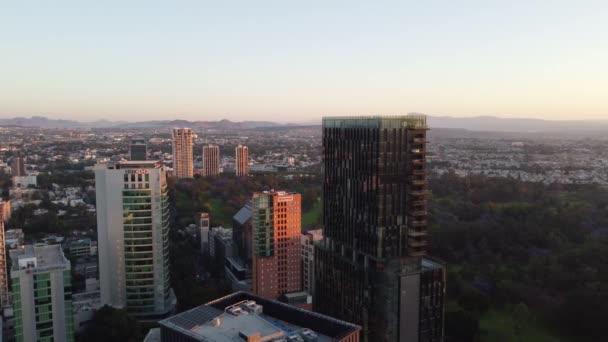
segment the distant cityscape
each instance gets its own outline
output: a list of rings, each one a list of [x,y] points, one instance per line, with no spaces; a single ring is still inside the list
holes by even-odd
[[[3,310],[3,339],[7,341],[78,341],[94,323],[96,312],[107,305],[152,326],[141,339],[148,342],[164,341],[444,341],[447,276],[446,263],[427,254],[429,180],[443,175],[496,177],[534,183],[608,185],[608,139],[513,132],[488,133],[429,127],[425,115],[414,115],[325,118],[322,126],[280,126],[229,129],[155,128],[39,128],[16,126],[0,126],[0,171],[9,195],[0,202],[0,244],[3,248],[0,260],[0,298]],[[270,176],[283,188],[258,188],[245,194],[232,212],[224,202],[181,213],[178,189],[199,186],[192,182],[217,179],[237,185]],[[202,288],[218,288],[206,301],[184,306],[184,289],[175,281],[172,245],[179,239],[197,247],[189,256],[194,279]],[[290,181],[316,177],[323,182],[322,193],[299,192],[289,188]],[[228,218],[216,217],[210,208]]]

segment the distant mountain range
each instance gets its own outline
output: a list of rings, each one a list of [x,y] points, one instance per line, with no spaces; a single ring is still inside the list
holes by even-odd
[[[608,132],[608,120],[573,120],[563,121],[522,118],[501,118],[490,116],[469,117],[465,118],[461,117],[435,116],[428,116],[428,125],[432,128],[454,128],[471,130],[476,131],[491,131],[514,132],[556,132],[565,131],[588,132]]]
[[[558,132],[562,131],[591,132],[608,132],[608,120],[575,120],[565,121],[534,119],[502,118],[489,116],[465,117],[432,116],[428,115],[428,123],[431,128],[448,128],[463,129],[475,131],[529,132]],[[266,121],[250,121],[234,122],[229,120],[211,121],[163,120],[133,122],[100,120],[93,122],[82,122],[69,120],[51,119],[40,116],[34,116],[29,118],[21,117],[9,119],[0,119],[0,126],[15,126],[53,128],[137,128],[168,129],[174,127],[188,127],[196,129],[248,129],[262,127],[283,127],[291,125],[320,125],[320,120],[291,124]]]
[[[52,119],[40,116],[32,116],[31,118],[19,117],[8,119],[0,119],[0,126],[17,126],[30,127],[53,128],[150,128],[167,129],[175,127],[187,127],[195,129],[248,129],[260,127],[267,127],[286,126],[290,124],[284,124],[265,121],[251,121],[233,122],[229,120],[211,121],[164,120],[143,121],[139,122],[115,121],[102,120],[91,122],[82,122],[70,120]]]

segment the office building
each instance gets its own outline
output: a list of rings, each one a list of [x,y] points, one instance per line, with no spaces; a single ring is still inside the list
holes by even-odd
[[[11,250],[11,258],[12,262],[11,271],[12,289],[16,335],[16,342],[59,341],[74,342],[74,332],[72,306],[70,263],[64,255],[59,245],[34,246],[28,245],[23,248]]]
[[[224,270],[225,278],[228,284],[230,284],[232,291],[252,291],[252,273],[250,268],[245,265],[244,261],[240,257],[236,256],[230,256],[225,258]]]
[[[253,278],[253,293],[260,296],[271,299],[277,299],[284,294],[301,291],[301,250],[300,246],[301,224],[301,195],[296,193],[290,193],[283,191],[266,191],[253,194],[252,216],[253,238],[253,258],[252,262]]]
[[[8,279],[6,251],[5,229],[5,225],[4,220],[0,216],[0,307],[3,308],[9,305]]]
[[[193,152],[193,134],[191,129],[187,128],[174,128],[172,132],[173,144],[173,175],[177,178],[190,178],[194,175]]]
[[[249,164],[248,151],[248,147],[243,145],[238,145],[235,149],[235,162],[236,176],[248,176],[249,172]]]
[[[129,149],[129,160],[134,161],[143,161],[147,160],[148,151],[147,144],[146,140],[141,137],[135,137],[130,140]]]
[[[14,157],[12,161],[12,176],[15,177],[21,177],[26,176],[26,171],[25,166],[24,159],[20,157]]]
[[[175,297],[170,285],[168,240],[169,228],[169,205],[166,172],[158,161],[129,161],[112,164],[97,164],[95,170],[99,266],[102,305],[108,305],[118,308],[125,308],[128,313],[150,319],[170,313],[175,305]]]
[[[310,230],[301,235],[302,261],[302,290],[311,295],[314,296],[314,245],[320,242],[323,238],[322,229]]]
[[[219,146],[210,144],[203,146],[202,154],[203,164],[203,176],[214,176],[219,175],[220,171],[220,165]]]
[[[426,143],[426,117],[419,115],[389,117],[378,116],[362,117],[323,118],[324,181],[323,218],[323,241],[315,247],[315,285],[314,308],[322,313],[362,325],[362,340],[378,342],[442,341],[443,337],[443,305],[445,289],[445,270],[441,264],[426,258],[427,214]]]
[[[201,252],[204,256],[207,252],[208,254],[209,242],[210,217],[208,213],[204,213],[204,212],[200,214],[200,224],[199,222],[200,230]]]
[[[245,292],[238,292],[213,301],[159,322],[160,329],[151,331],[144,341],[176,342],[207,341],[222,342],[241,341],[252,342],[271,341],[280,342],[296,341],[358,342],[360,327],[337,319],[301,309],[273,300],[268,299]]]
[[[210,228],[209,232],[208,247],[209,256],[218,260],[223,261],[220,254],[216,254],[220,247],[220,241],[229,240],[231,241],[233,233],[231,228],[225,228],[220,226],[218,227],[214,227]],[[231,252],[229,256],[233,256]]]
[[[69,241],[65,243],[66,251],[69,256],[78,258],[79,257],[89,256],[93,255],[93,244],[90,238],[85,238],[81,239],[74,239]]]

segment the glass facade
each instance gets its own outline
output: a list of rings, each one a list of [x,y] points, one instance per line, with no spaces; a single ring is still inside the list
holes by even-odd
[[[419,314],[426,315],[428,311],[420,310],[421,296],[403,297],[401,291],[408,287],[408,295],[422,291],[420,282],[428,278],[422,277],[421,259],[426,253],[427,222],[426,135],[426,117],[421,115],[402,116],[335,117],[323,119],[324,180],[323,187],[323,243],[315,247],[315,286],[314,309],[319,312],[361,325],[363,341],[440,341],[443,332],[442,305],[440,318],[430,325],[428,315],[418,320]],[[420,334],[422,323],[426,327],[425,334]],[[443,291],[445,282],[437,285]]]
[[[53,312],[53,295],[57,288],[53,289],[51,282],[51,273],[34,273],[33,275],[25,274],[19,276],[31,277],[33,293],[22,293],[21,285],[19,277],[13,278],[12,285],[12,292],[14,309],[16,338],[16,342],[25,342],[24,333],[24,326],[30,324],[24,323],[24,309],[22,306],[23,295],[32,297],[34,305],[34,322],[36,342],[53,342],[55,331]],[[74,342],[74,336],[73,314],[71,284],[71,275],[69,269],[62,272],[63,280],[63,293],[64,313],[65,325],[64,329],[66,342]]]
[[[123,226],[126,299],[127,311],[134,314],[155,314],[158,310],[158,285],[162,287],[162,297],[166,305],[170,301],[169,262],[169,246],[168,242],[169,224],[169,207],[166,182],[163,176],[161,181],[160,195],[155,195],[150,185],[150,174],[124,174],[125,187],[122,193]]]

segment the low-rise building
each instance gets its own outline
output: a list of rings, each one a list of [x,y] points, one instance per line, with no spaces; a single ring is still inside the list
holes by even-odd
[[[159,330],[152,330],[145,341],[158,341],[162,342],[177,341],[209,341],[222,342],[243,341],[254,342],[264,341],[285,342],[289,341],[350,342],[358,342],[361,328],[356,325],[327,316],[305,310],[274,300],[264,298],[245,292],[237,292],[161,321]]]

